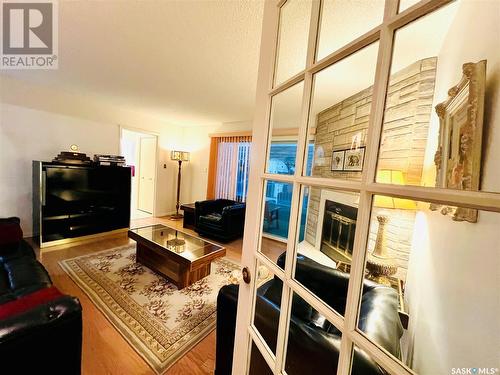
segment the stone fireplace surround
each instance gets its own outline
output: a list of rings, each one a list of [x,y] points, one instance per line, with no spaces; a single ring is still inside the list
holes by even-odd
[[[408,183],[419,184],[422,176],[424,153],[427,140],[434,90],[437,61],[437,57],[431,57],[416,62],[390,76],[379,160],[379,168],[398,170],[403,172]],[[317,114],[316,119],[315,149],[317,153],[313,165],[312,176],[327,178],[338,178],[359,180],[362,172],[338,172],[330,170],[331,156],[334,150],[348,149],[355,139],[360,146],[366,146],[366,138],[369,122],[369,112],[371,104],[372,86],[336,103]],[[389,255],[393,256],[399,267],[397,276],[405,280],[407,270],[415,217],[415,211],[389,210],[391,220],[387,226],[386,236]],[[324,209],[326,199],[357,207],[357,195],[341,192],[334,192],[311,187],[310,192],[305,239],[303,243],[308,243],[308,253],[320,249]],[[375,207],[372,211],[368,244],[368,251],[373,250],[378,226],[376,215],[381,210]],[[338,198],[326,198],[329,194]]]

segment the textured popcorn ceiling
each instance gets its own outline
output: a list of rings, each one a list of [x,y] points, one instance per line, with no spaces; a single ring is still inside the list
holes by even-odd
[[[54,71],[6,71],[2,73],[23,80],[101,99],[106,103],[157,117],[166,122],[183,126],[204,125],[253,119],[263,7],[263,1],[219,0],[176,1],[170,0],[138,1],[80,1],[61,0],[59,4],[59,69]],[[313,106],[313,116],[320,111],[371,85],[376,65],[377,49],[373,46],[341,62],[323,73],[316,83]],[[453,3],[419,22],[407,32],[403,31],[397,36],[393,73],[418,60],[438,54],[457,6]],[[320,56],[330,52],[340,43],[354,36],[377,13],[380,3],[351,2],[333,1],[328,18],[337,25],[322,23],[323,34],[320,39]],[[288,60],[281,64],[280,75],[285,79],[297,71],[297,64],[291,61],[304,61],[305,55],[304,20],[301,14],[310,12],[310,8],[301,1],[292,6],[283,26],[293,36],[280,41],[282,48],[280,55]],[[276,127],[298,127],[296,111],[301,99],[300,91],[297,95],[286,95],[281,102]],[[352,20],[358,14],[358,23]]]
[[[54,71],[33,71],[1,72],[7,75],[34,83],[95,97],[107,103],[158,117],[167,122],[180,125],[202,125],[229,121],[248,120],[253,117],[262,21],[263,1],[222,1],[218,0],[176,1],[169,0],[135,1],[130,0],[116,1],[75,1],[61,0],[59,4],[59,69]]]
[[[312,99],[310,121],[314,125],[318,113],[369,87],[373,84],[376,68],[378,49],[378,41],[358,52],[319,72],[315,75],[314,88]],[[427,16],[422,18],[402,29],[396,33],[391,74],[399,71],[419,60],[439,55],[443,48],[443,43],[460,2],[454,2]],[[279,122],[273,125],[283,128],[299,126],[300,119],[296,116],[296,108],[301,102],[301,95],[295,87],[290,93],[281,93],[282,98],[279,102]],[[358,24],[357,29],[353,29],[353,25],[347,25],[349,17],[336,16],[327,18],[339,23],[345,19],[346,27],[330,25],[326,32],[331,41],[329,45],[324,36],[320,43],[323,47],[323,51],[333,52],[326,45],[337,46],[339,40],[344,40],[343,36],[338,33],[345,32],[349,37],[369,31]],[[286,43],[287,50],[281,56],[292,56],[298,60],[302,58],[304,50],[301,46]],[[352,6],[346,7],[336,6],[335,11],[340,12],[345,11],[347,16],[351,14]],[[298,22],[298,14],[294,13],[289,22]],[[280,76],[288,78],[292,75],[281,71]],[[373,5],[366,6],[366,12],[373,11]],[[457,62],[458,68],[465,62]],[[349,1],[344,0],[346,4],[353,4]],[[365,6],[364,2],[356,2],[361,5]],[[284,64],[282,66],[287,67],[292,65]],[[342,1],[334,1],[336,5]],[[300,8],[293,8],[298,12]],[[331,31],[336,30],[337,35]]]

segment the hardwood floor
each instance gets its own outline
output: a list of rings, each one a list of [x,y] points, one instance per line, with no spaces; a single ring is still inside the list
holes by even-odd
[[[77,285],[70,278],[61,268],[58,263],[61,260],[95,252],[130,243],[126,233],[117,235],[109,236],[90,242],[82,242],[69,245],[55,246],[41,251],[33,244],[41,261],[47,269],[54,283],[62,292],[79,298],[83,308],[83,340],[82,373],[87,375],[124,374],[154,374],[153,370],[145,362],[124,339]],[[215,330],[204,339],[182,358],[173,365],[165,374],[171,375],[178,374],[187,374],[200,375],[213,373],[215,362]],[[164,223],[168,226],[182,228],[182,221],[173,222],[165,218],[146,218],[132,221],[132,227],[136,227],[156,223]],[[227,248],[226,254],[229,258],[240,261],[242,240],[240,239],[223,245]],[[185,230],[195,235],[193,231]]]
[[[83,292],[60,267],[58,261],[108,249],[126,244],[133,241],[128,239],[127,234],[123,233],[83,242],[46,248],[41,251],[33,242],[32,244],[40,260],[48,270],[54,284],[64,293],[78,297],[83,307],[83,340],[82,373],[86,375],[108,375],[120,374],[147,375],[155,373],[125,340]],[[215,363],[215,331],[213,331],[167,371],[166,375],[186,374],[195,375],[213,374]],[[197,235],[194,231],[182,228],[182,221],[171,221],[166,218],[146,218],[132,220],[132,227],[137,227],[159,223],[181,229],[193,235]],[[272,240],[264,238],[262,242],[262,252],[274,261],[285,250],[286,244]],[[222,245],[226,247],[226,256],[239,262],[241,258],[242,238]]]

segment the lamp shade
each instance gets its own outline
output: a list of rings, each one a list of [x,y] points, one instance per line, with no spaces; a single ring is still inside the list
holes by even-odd
[[[171,160],[176,161],[189,161],[190,153],[185,151],[180,151],[174,150],[176,151],[171,151]]]
[[[413,200],[396,198],[386,196],[376,195],[374,201],[374,206],[376,207],[398,209],[416,209],[416,204]],[[381,170],[377,172],[376,182],[381,183],[392,184],[399,185],[404,185],[405,183],[402,171],[392,170]]]

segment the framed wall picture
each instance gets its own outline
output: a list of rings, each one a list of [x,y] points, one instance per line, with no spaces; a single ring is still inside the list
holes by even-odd
[[[360,147],[360,148],[348,150],[345,151],[344,164],[343,171],[362,171],[365,151],[365,147]]]
[[[343,171],[344,166],[345,152],[344,150],[340,151],[333,151],[332,155],[331,170],[332,171]]]
[[[439,145],[434,158],[436,169],[436,187],[451,189],[478,191],[480,184],[480,172],[481,168],[484,106],[486,85],[486,59],[475,63],[465,63],[462,67],[463,74],[459,83],[448,90],[448,96],[447,100],[436,105],[435,109],[440,121]],[[445,215],[452,215],[452,219],[456,221],[465,221],[473,223],[477,222],[478,210],[470,208],[441,206],[437,204],[431,204],[431,210],[438,210]]]

